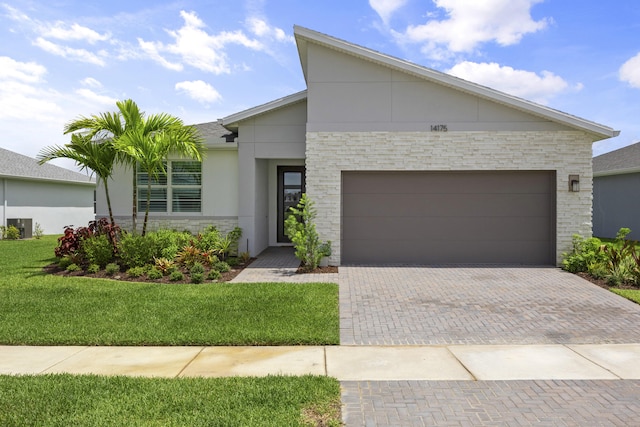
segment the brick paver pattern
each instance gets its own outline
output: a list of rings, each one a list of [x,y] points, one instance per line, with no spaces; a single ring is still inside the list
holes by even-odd
[[[640,306],[569,273],[553,268],[512,268],[384,267],[359,267],[342,266],[339,273],[341,345],[430,345],[453,344],[553,344],[640,343]]]
[[[541,427],[570,426],[580,427],[593,426],[640,426],[640,380],[609,381],[418,381],[342,382],[343,419],[347,426],[470,426],[537,426]]]

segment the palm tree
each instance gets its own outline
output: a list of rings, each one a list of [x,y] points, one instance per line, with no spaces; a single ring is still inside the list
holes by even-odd
[[[180,119],[165,113],[156,114],[145,118],[145,114],[132,99],[116,102],[118,111],[104,113],[87,117],[81,117],[67,124],[64,129],[65,133],[80,132],[95,143],[98,142],[110,144],[115,150],[115,162],[131,166],[133,173],[132,228],[134,233],[137,228],[137,163],[146,157],[153,158],[153,150],[159,151],[165,157],[171,149],[179,154],[201,160],[203,149],[202,141],[193,127],[185,126]],[[168,150],[154,148],[153,141],[159,140],[156,135],[171,135],[170,140],[174,141]],[[149,207],[149,192],[147,198],[147,215]],[[176,137],[184,138],[184,141],[176,141]],[[144,230],[146,230],[147,216],[145,216]]]
[[[148,117],[144,122],[153,121],[164,122],[168,124],[165,129],[149,134],[145,132],[145,126],[141,126],[134,131],[124,134],[115,144],[117,150],[125,155],[148,175],[147,183],[145,215],[143,225],[142,235],[146,235],[151,197],[151,182],[161,174],[166,174],[164,162],[171,153],[201,161],[203,152],[202,140],[194,127],[184,125],[180,119],[167,115],[162,114]],[[148,125],[154,127],[158,125]]]
[[[108,185],[108,181],[112,174],[116,153],[115,148],[109,142],[93,142],[90,137],[74,133],[71,137],[71,142],[62,146],[57,145],[43,148],[38,155],[39,165],[57,158],[66,158],[74,160],[81,168],[81,170],[91,170],[104,185],[111,224],[115,225],[111,204]]]

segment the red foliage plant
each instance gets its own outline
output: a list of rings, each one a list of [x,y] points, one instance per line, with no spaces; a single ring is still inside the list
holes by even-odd
[[[55,256],[58,257],[75,254],[80,248],[82,240],[101,235],[106,235],[112,245],[115,254],[117,250],[117,243],[120,232],[120,227],[115,224],[111,224],[105,217],[101,219],[89,222],[87,227],[79,227],[75,229],[71,226],[65,226],[64,233],[58,240],[59,244],[55,249]]]

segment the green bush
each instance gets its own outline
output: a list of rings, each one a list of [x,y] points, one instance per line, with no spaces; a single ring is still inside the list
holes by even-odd
[[[161,270],[156,267],[151,267],[147,272],[147,277],[151,280],[155,280],[159,279],[163,277],[163,274]]]
[[[105,273],[110,276],[120,272],[120,266],[116,263],[110,263],[105,266]]]
[[[221,273],[218,271],[214,269],[212,269],[208,272],[207,276],[207,280],[219,280],[221,277]]]
[[[603,244],[601,240],[594,237],[585,240],[581,235],[574,234],[572,240],[572,251],[568,253],[563,254],[562,268],[572,273],[583,272],[589,272],[590,268],[594,270],[600,267],[600,264],[605,263],[607,258],[602,248]]]
[[[132,267],[130,268],[126,271],[127,275],[133,278],[137,278],[142,276],[146,273],[146,268],[143,266],[138,266],[136,267]]]
[[[184,279],[183,273],[178,270],[176,270],[172,272],[169,277],[170,281],[180,281]]]
[[[103,267],[114,260],[113,246],[106,235],[95,235],[93,236],[82,240],[80,247],[80,251],[85,260],[90,264],[96,264]]]
[[[153,238],[145,236],[129,234],[123,234],[118,245],[118,250],[120,261],[125,268],[140,267],[154,262],[155,243]]]
[[[217,270],[218,272],[223,273],[230,271],[231,269],[230,265],[226,262],[222,261],[219,261],[213,265],[213,269]]]
[[[188,244],[193,237],[189,232],[179,232],[167,229],[159,229],[159,230],[149,233],[146,236],[152,243],[154,253],[153,256],[159,258],[163,257],[169,259],[174,259],[176,256],[180,248]]]
[[[10,240],[16,240],[20,239],[20,232],[18,228],[12,225],[11,225],[7,227],[6,228],[4,232],[4,238]]]
[[[87,268],[87,272],[90,273],[94,274],[99,272],[101,268],[98,264],[90,264]]]
[[[195,284],[199,284],[203,282],[204,280],[204,274],[202,273],[194,273],[192,274],[191,275],[191,283]]]
[[[58,267],[62,269],[66,269],[69,265],[73,263],[73,260],[68,256],[64,256],[60,258],[58,262]]]
[[[73,272],[81,270],[81,268],[78,264],[74,263],[70,263],[66,268],[66,271],[69,272]]]
[[[41,226],[38,222],[36,222],[34,228],[33,235],[37,240],[41,239],[44,233],[44,232]]]
[[[190,270],[190,273],[191,275],[199,273],[204,273],[205,270],[203,265],[201,263],[197,262],[195,263],[194,263]]]
[[[314,221],[317,214],[312,202],[304,192],[296,208],[291,207],[289,214],[285,222],[285,232],[287,236],[294,244],[296,257],[302,262],[304,268],[308,270],[315,270],[324,254],[323,245],[316,230]],[[330,247],[330,242],[326,242],[324,245]]]

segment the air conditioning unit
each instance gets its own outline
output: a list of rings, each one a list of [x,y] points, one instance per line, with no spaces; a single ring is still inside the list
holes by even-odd
[[[33,222],[31,218],[27,219],[23,218],[21,219],[17,219],[7,219],[7,227],[12,226],[16,227],[20,232],[20,239],[28,238],[32,238]]]

